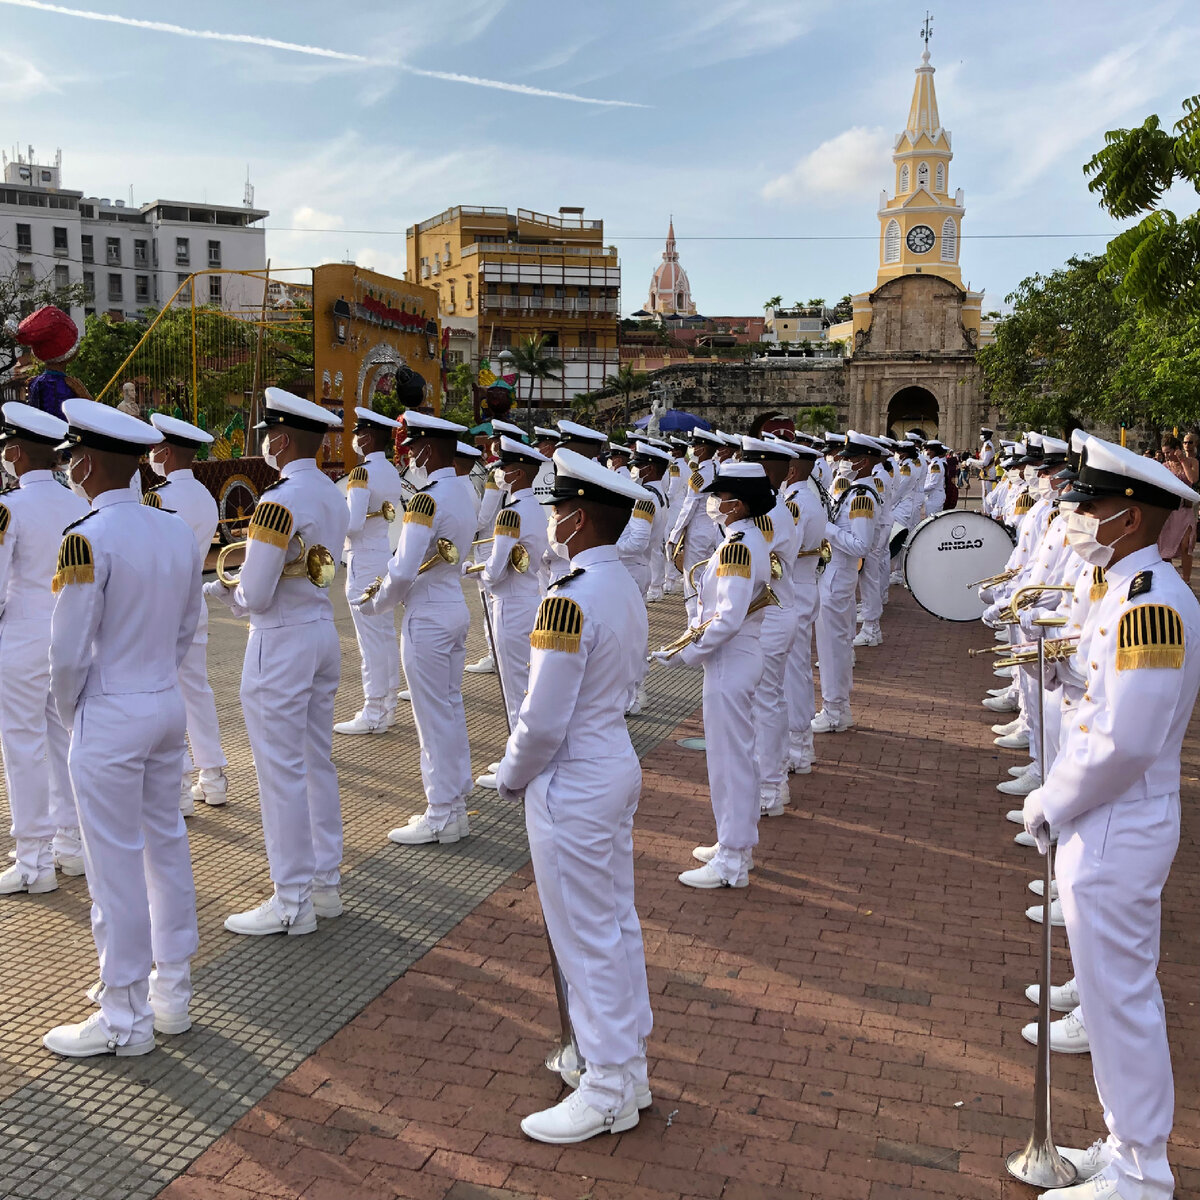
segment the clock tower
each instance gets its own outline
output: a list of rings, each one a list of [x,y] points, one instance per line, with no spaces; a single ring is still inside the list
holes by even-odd
[[[928,46],[929,22],[921,33],[926,45],[918,69],[906,128],[895,140],[893,156],[895,171],[893,196],[881,192],[879,211],[880,241],[877,286],[900,276],[915,274],[935,274],[962,288],[959,260],[961,225],[964,212],[962,191],[949,192],[949,175],[952,156],[950,133],[941,127]]]

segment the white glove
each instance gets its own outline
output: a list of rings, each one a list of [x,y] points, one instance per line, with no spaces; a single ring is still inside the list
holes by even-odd
[[[999,618],[1005,606],[1002,602],[994,602],[987,607],[982,615],[981,619],[984,624],[992,628],[999,628]]]
[[[1027,640],[1036,641],[1044,638],[1048,627],[1036,624],[1037,619],[1047,615],[1046,610],[1033,608],[1029,610],[1022,610],[1019,621],[1020,627]]]
[[[1040,793],[1042,789],[1038,788],[1026,796],[1023,807],[1023,816],[1026,832],[1035,839],[1039,853],[1043,855],[1047,854],[1050,846],[1050,832]]]
[[[226,586],[218,580],[213,580],[204,584],[202,590],[205,596],[210,597],[232,608],[234,591]]]
[[[671,664],[673,656],[662,650],[658,650],[651,653],[649,657],[651,661],[663,664]]]
[[[500,798],[508,803],[523,804],[525,797],[525,789],[511,789],[505,780],[505,765],[503,759],[497,773],[497,788]]]

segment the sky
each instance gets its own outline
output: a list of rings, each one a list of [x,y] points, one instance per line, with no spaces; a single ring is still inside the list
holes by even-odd
[[[276,267],[346,259],[399,277],[404,270],[405,227],[459,203],[555,212],[560,205],[582,205],[621,253],[624,313],[642,306],[671,214],[698,310],[709,315],[754,314],[776,293],[789,302],[867,290],[876,282],[879,192],[892,181],[890,150],[907,117],[926,6],[903,0],[586,0],[242,0],[80,0],[76,3],[0,0],[0,148],[33,146],[40,161],[63,151],[63,186],[140,203],[160,198],[240,205],[248,168],[257,207],[269,209],[267,251]],[[1009,0],[988,4],[957,2],[933,10],[932,57],[941,118],[953,137],[950,186],[964,189],[963,279],[997,309],[1024,276],[1053,269],[1074,253],[1099,253],[1118,226],[1099,209],[1081,168],[1111,129],[1135,125],[1156,111],[1169,126],[1196,85],[1194,63],[1200,59],[1200,7],[1191,0]],[[1191,212],[1196,196],[1168,197]]]

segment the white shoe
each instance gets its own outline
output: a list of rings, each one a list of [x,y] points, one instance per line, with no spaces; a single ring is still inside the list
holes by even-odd
[[[402,845],[449,844],[456,843],[464,834],[460,833],[460,821],[452,818],[440,832],[432,828],[425,814],[419,814],[405,826],[391,830],[387,836],[390,841]]]
[[[990,696],[981,701],[982,705],[986,708],[996,713],[1019,712],[1019,704],[1017,700],[1008,698],[1007,691],[1003,694],[998,696]]]
[[[1015,732],[994,738],[994,745],[1007,749],[1028,749],[1030,745],[1030,739],[1028,730],[1019,729]]]
[[[1008,694],[1013,691],[1012,686],[1004,686],[1006,687],[993,688],[987,690],[987,695],[993,697],[1003,696]]]
[[[319,886],[313,885],[311,897],[314,913],[318,918],[336,918],[343,914],[343,906],[340,895],[340,887],[336,885],[328,886]]]
[[[812,756],[811,747],[800,750],[792,749],[789,754],[787,769],[789,774],[810,774],[812,769]]]
[[[625,711],[624,715],[628,717],[641,715],[642,711],[642,704],[639,697],[635,697],[634,701]]]
[[[1039,878],[1031,881],[1028,885],[1028,890],[1039,897],[1043,896],[1044,892],[1044,880]],[[1050,896],[1052,900],[1057,899],[1059,894],[1057,880],[1051,880]]]
[[[476,674],[488,674],[495,673],[495,664],[493,656],[489,654],[485,656],[476,662],[468,665],[464,668],[466,672]]]
[[[349,720],[337,723],[333,727],[335,733],[346,735],[363,735],[382,734],[387,732],[388,727],[385,715],[367,715],[366,710],[362,710]]]
[[[82,855],[55,854],[55,866],[64,876],[73,877],[83,876],[85,872],[85,861]]]
[[[678,881],[689,887],[700,889],[715,889],[728,887],[739,888],[744,888],[748,886],[748,876],[744,873],[733,883],[727,882],[710,862],[701,867],[683,872],[678,877]]]
[[[841,732],[853,727],[853,721],[850,717],[840,720],[829,715],[826,710],[822,708],[812,720],[810,727],[813,733]]]
[[[1040,772],[1028,771],[1018,777],[1003,781],[996,785],[997,790],[1003,794],[1017,796],[1026,796],[1041,786]]]
[[[1050,920],[1051,926],[1060,928],[1065,926],[1065,920],[1062,912],[1061,901],[1053,898],[1050,905]],[[1026,910],[1026,915],[1032,922],[1042,924],[1044,917],[1044,905],[1032,906]]]
[[[1010,767],[1008,771],[1011,778],[1019,778],[1030,772],[1030,770],[1034,768],[1034,764],[1031,762],[1021,766]]]
[[[648,589],[645,599],[647,603],[655,603],[659,601],[663,598],[663,589],[655,588]]]
[[[86,999],[94,1006],[99,1006],[105,986],[102,980],[97,980],[94,984],[89,987],[85,993]]]
[[[561,1052],[553,1068],[557,1070],[564,1083],[573,1090],[578,1090],[583,1072],[571,1046],[567,1046]],[[634,1094],[636,1106],[639,1111],[650,1108],[653,1102],[653,1097],[648,1082],[641,1082],[634,1080]],[[548,1059],[547,1066],[552,1065]]]
[[[194,815],[194,802],[191,791],[190,785],[185,787],[181,790],[179,802],[179,809],[182,815],[186,818]]]
[[[1112,1160],[1112,1151],[1106,1138],[1098,1139],[1085,1150],[1061,1146],[1057,1147],[1059,1155],[1076,1167],[1076,1184],[1085,1183],[1092,1179],[1107,1167]]]
[[[155,1032],[166,1035],[174,1035],[181,1034],[190,1030],[193,1025],[188,1010],[173,1012],[156,1010],[154,1012],[154,1028]]]
[[[783,815],[790,800],[790,792],[785,778],[773,792],[760,794],[760,816],[771,817],[778,817]]]
[[[999,667],[994,669],[993,673],[995,677],[1014,679],[1017,667]]]
[[[55,891],[58,887],[58,881],[53,867],[40,872],[32,881],[26,881],[20,866],[15,863],[0,875],[0,895],[12,895],[21,893],[42,894]]]
[[[487,764],[487,773],[492,774],[498,773],[501,764],[499,760]]]
[[[402,689],[396,693],[397,701],[411,702],[411,692],[407,689]]]
[[[1017,732],[1022,729],[1022,721],[1019,715],[1012,720],[1003,724],[993,724],[991,727],[992,732],[999,736],[1006,736]]]
[[[1052,985],[1050,989],[1050,1008],[1055,1011],[1064,1012],[1069,1012],[1079,1006],[1079,998],[1078,987],[1073,976],[1066,984],[1058,986]],[[1034,984],[1026,988],[1025,995],[1035,1005],[1040,1002],[1040,985]]]
[[[1024,827],[1024,815],[1022,809],[1015,809],[1005,812],[1005,819],[1020,826]]]
[[[43,1045],[51,1051],[64,1057],[79,1058],[113,1054],[119,1057],[144,1055],[156,1049],[153,1035],[145,1040],[120,1044],[110,1038],[101,1025],[101,1014],[95,1013],[81,1023],[61,1025],[50,1030],[43,1038]]]
[[[211,807],[218,807],[226,805],[228,798],[228,779],[223,769],[218,769],[210,773],[208,769],[203,769],[190,790],[193,801],[203,803]]]
[[[1038,845],[1035,838],[1026,831],[1023,830],[1013,837],[1015,844],[1025,847],[1034,848]],[[1052,830],[1050,836],[1050,840],[1052,844],[1057,843],[1058,837],[1057,833]]]
[[[498,790],[497,774],[489,771],[478,776],[475,780],[475,785],[488,790]]]
[[[853,640],[852,645],[856,647],[874,647],[882,644],[883,638],[881,631],[877,628],[868,628],[865,624]]]
[[[591,1107],[577,1091],[555,1106],[530,1115],[521,1121],[521,1129],[531,1139],[550,1144],[568,1144],[581,1142],[603,1133],[619,1133],[635,1127],[639,1120],[638,1108],[632,1099],[620,1112],[607,1115]]]
[[[710,846],[698,846],[693,849],[692,857],[704,864],[710,863],[715,856],[719,848],[719,842]]]
[[[225,920],[224,927],[227,931],[248,936],[263,936],[275,934],[286,934],[290,936],[309,934],[317,929],[316,914],[311,903],[301,910],[293,920],[280,914],[273,895],[257,908],[233,914]]]
[[[1059,1020],[1050,1024],[1050,1047],[1053,1052],[1077,1054],[1090,1053],[1090,1044],[1086,1030],[1078,1014],[1078,1009],[1074,1009]],[[1036,1021],[1023,1026],[1021,1033],[1024,1039],[1034,1045],[1038,1043],[1038,1029]]]
[[[1039,1200],[1136,1200],[1147,1193],[1139,1189],[1135,1194],[1123,1191],[1114,1177],[1102,1171],[1085,1182],[1077,1182],[1069,1186],[1051,1189],[1040,1193]]]

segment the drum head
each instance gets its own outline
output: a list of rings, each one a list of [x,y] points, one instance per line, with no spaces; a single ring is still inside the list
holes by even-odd
[[[972,621],[980,618],[986,606],[979,596],[977,588],[968,588],[969,584],[1002,572],[1013,549],[1014,540],[1005,526],[979,512],[950,510],[929,517],[915,528],[909,542],[904,572],[906,585],[919,605],[938,618],[953,621]]]

